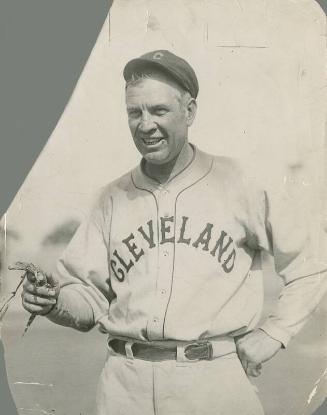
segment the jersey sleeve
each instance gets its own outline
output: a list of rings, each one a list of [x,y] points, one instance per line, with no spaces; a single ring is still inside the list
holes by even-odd
[[[327,265],[327,251],[326,234],[322,228],[311,220],[301,198],[285,191],[284,195],[271,196],[265,191],[264,196],[264,221],[265,232],[261,234],[260,243],[261,247],[273,255],[276,273],[283,279],[284,285],[274,309],[267,319],[260,328],[274,338],[278,340],[286,347],[292,337],[300,330],[319,303],[327,288],[327,279],[326,275]]]
[[[80,226],[58,262],[55,277],[59,280],[61,289],[57,305],[47,317],[58,324],[72,327],[81,330],[91,329],[108,311],[110,299],[110,289],[108,263],[108,250],[110,226],[110,198],[103,191],[87,218]]]

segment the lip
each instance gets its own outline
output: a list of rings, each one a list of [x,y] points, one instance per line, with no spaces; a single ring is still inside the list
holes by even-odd
[[[157,145],[161,143],[163,139],[163,137],[153,137],[149,138],[141,137],[140,138],[145,145],[149,146],[153,146]]]

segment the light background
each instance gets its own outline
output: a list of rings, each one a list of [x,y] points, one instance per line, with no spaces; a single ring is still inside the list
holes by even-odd
[[[83,219],[91,199],[90,195],[100,186],[117,177],[135,165],[139,158],[129,134],[124,107],[124,84],[121,73],[126,61],[149,50],[163,48],[181,55],[192,63],[200,81],[199,110],[196,121],[191,130],[191,140],[203,150],[216,154],[232,155],[246,160],[256,173],[277,193],[282,185],[303,194],[303,203],[307,204],[316,227],[320,217],[324,220],[323,175],[325,112],[325,47],[326,21],[322,11],[314,1],[265,0],[173,1],[173,7],[167,7],[167,1],[115,1],[107,20],[67,107],[52,135],[5,216],[6,226],[21,235],[18,240],[7,240],[6,263],[24,259],[37,262],[50,271],[63,246],[41,247],[43,237],[67,219]],[[326,360],[323,350],[321,337],[325,323],[321,307],[317,312],[319,324],[311,322],[306,335],[291,347],[286,358],[282,356],[267,365],[267,371],[258,383],[268,414],[297,414],[304,411],[315,381],[322,375]],[[19,389],[17,366],[18,358],[8,353],[8,369],[13,385],[13,392],[23,408],[33,391]],[[279,289],[279,284],[271,269],[271,261],[267,259],[266,271],[267,313]],[[19,334],[28,316],[25,312],[23,319],[19,319],[17,332],[13,333],[8,326],[7,344],[17,343],[16,351],[33,344],[33,332],[20,343]],[[82,339],[79,334],[72,334],[61,328],[53,328],[45,321],[35,321],[35,331],[65,334],[70,339]],[[68,399],[66,405],[62,402],[56,414],[79,413]],[[297,364],[311,358],[312,370],[304,364],[303,378],[298,380]],[[5,281],[4,292],[8,292],[18,280],[11,275]],[[98,336],[98,359],[103,357],[103,337]],[[21,315],[19,299],[12,309],[12,320],[15,310]],[[78,390],[79,382],[69,386],[73,396]],[[285,361],[293,356],[294,364],[285,368]],[[48,376],[54,376],[54,366],[49,364]],[[25,368],[32,379],[37,374]],[[52,387],[58,392],[63,387],[58,384]],[[84,335],[83,340],[90,342],[92,336]],[[279,384],[286,377],[293,381]],[[92,414],[91,405],[85,413]],[[34,406],[35,415],[41,410]],[[88,398],[92,399],[91,388]]]

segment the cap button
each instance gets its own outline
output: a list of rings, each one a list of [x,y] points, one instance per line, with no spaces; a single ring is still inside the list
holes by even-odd
[[[162,59],[163,55],[164,56],[162,52],[156,52],[152,57],[152,59],[158,60]]]

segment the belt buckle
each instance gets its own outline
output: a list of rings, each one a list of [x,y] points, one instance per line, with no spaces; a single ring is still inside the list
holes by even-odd
[[[207,340],[202,341],[192,342],[184,347],[184,355],[187,360],[191,361],[208,360],[212,360],[213,354],[213,348],[211,342]]]

